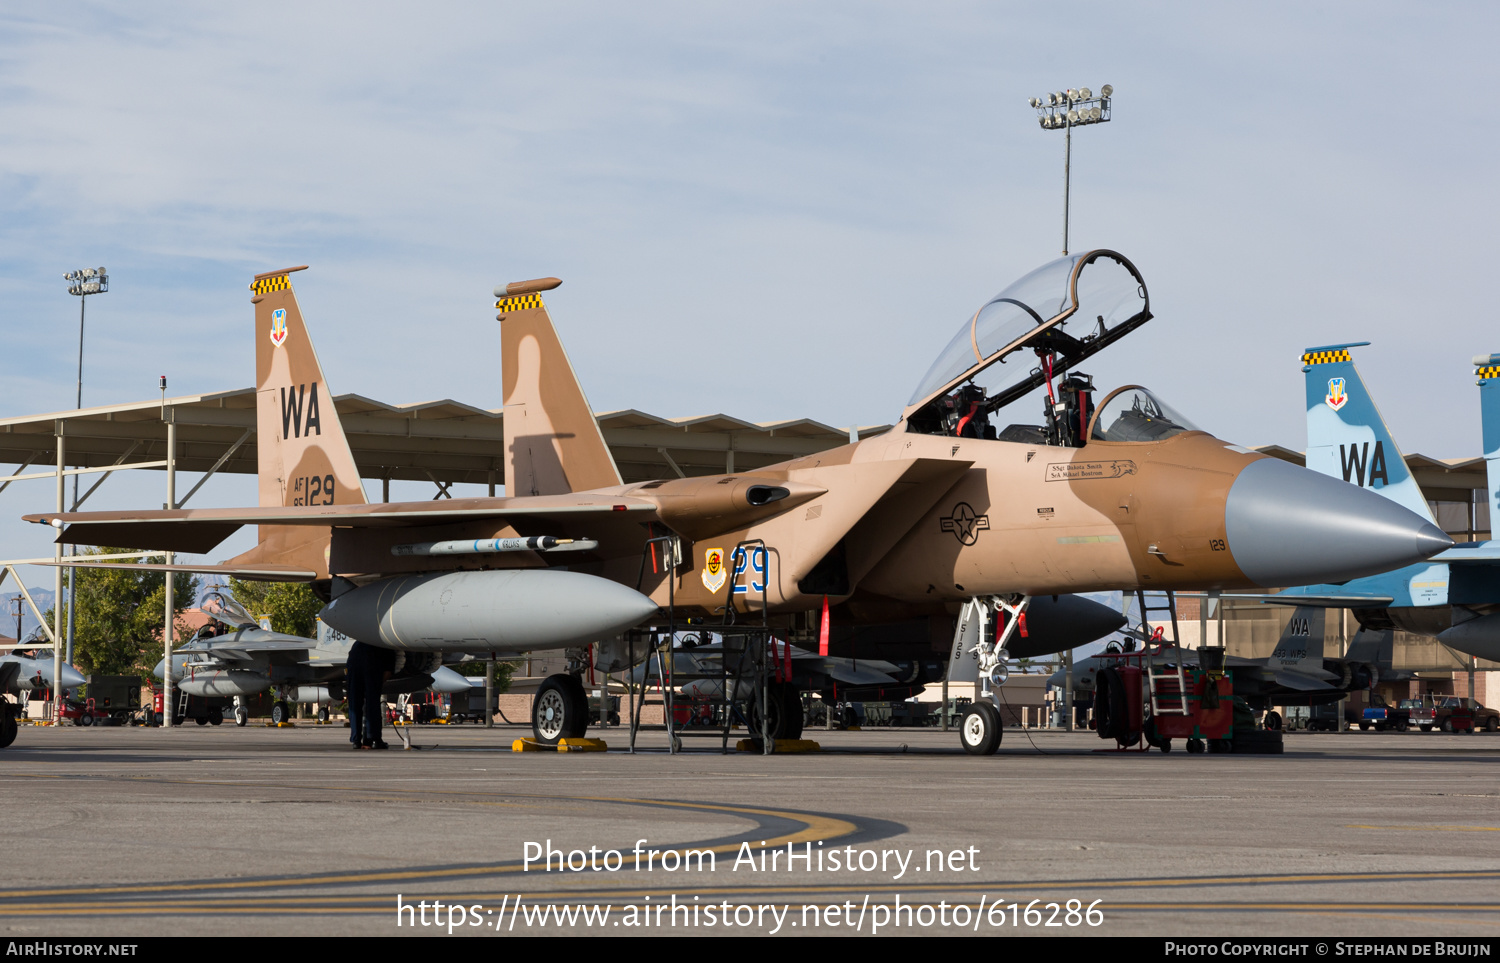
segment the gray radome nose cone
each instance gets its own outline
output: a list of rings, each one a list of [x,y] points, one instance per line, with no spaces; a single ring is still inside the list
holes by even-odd
[[[1272,458],[1264,458],[1244,467],[1228,493],[1225,510],[1228,546],[1240,570],[1262,587],[1282,587],[1343,581],[1417,563],[1451,546],[1454,542],[1431,523],[1384,497],[1345,482]]]
[[[61,668],[61,688],[76,688],[85,685],[86,681],[83,675],[70,665],[64,663]]]
[[[153,667],[152,672],[153,676],[158,679],[163,679],[164,676],[166,660],[162,659]]]

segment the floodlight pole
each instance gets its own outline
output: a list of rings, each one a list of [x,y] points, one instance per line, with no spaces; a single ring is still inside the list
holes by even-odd
[[[1062,148],[1062,257],[1068,257],[1068,202],[1073,191],[1073,123],[1068,123],[1068,131],[1064,138],[1064,148]]]
[[[1062,255],[1067,256],[1070,247],[1071,127],[1108,122],[1111,118],[1113,87],[1106,84],[1097,97],[1087,87],[1046,94],[1044,98],[1030,98],[1030,106],[1037,110],[1038,121],[1044,129],[1065,129],[1064,231]]]
[[[80,297],[80,317],[78,370],[75,408],[81,409],[81,400],[86,302],[88,295],[108,292],[108,276],[104,267],[80,269],[66,274],[64,279],[72,282],[68,292]],[[76,584],[76,566],[69,565],[67,576],[67,597],[68,619],[66,633],[66,651],[65,660],[70,666],[73,662],[76,619],[75,588]],[[73,494],[71,510],[77,511],[78,503],[79,476],[73,475]],[[70,545],[69,555],[77,555],[77,545]],[[57,470],[62,471],[64,467],[60,463]],[[59,688],[54,678],[54,688]],[[58,640],[54,638],[54,652],[56,644]]]

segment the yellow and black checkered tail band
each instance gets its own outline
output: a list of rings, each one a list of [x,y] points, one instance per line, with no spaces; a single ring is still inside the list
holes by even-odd
[[[496,302],[495,307],[498,311],[506,312],[543,307],[543,302],[540,293],[532,293],[524,295],[502,298]]]
[[[1484,366],[1476,369],[1476,376],[1485,379],[1500,377],[1500,366]]]
[[[250,286],[250,290],[257,295],[263,295],[274,292],[291,289],[288,276],[283,274],[254,281]]]
[[[1314,365],[1341,362],[1347,362],[1351,360],[1348,349],[1334,350],[1310,352],[1303,355],[1302,359],[1303,365]]]

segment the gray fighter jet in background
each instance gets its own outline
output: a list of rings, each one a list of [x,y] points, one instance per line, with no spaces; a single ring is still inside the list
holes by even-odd
[[[318,640],[267,630],[236,601],[222,592],[211,592],[202,606],[225,633],[211,636],[201,632],[173,652],[173,688],[189,696],[235,698],[235,723],[243,727],[249,720],[243,697],[274,689],[277,695],[270,718],[277,723],[290,720],[292,703],[328,703],[342,700],[347,656],[352,640],[320,624]],[[397,669],[382,691],[388,697],[429,689],[446,693],[469,691],[467,678],[441,664],[436,654],[398,653]],[[152,669],[158,680],[164,676],[165,658]],[[216,716],[211,712],[207,721],[216,724]]]
[[[1266,709],[1271,705],[1321,705],[1336,702],[1351,692],[1370,688],[1382,681],[1398,681],[1411,675],[1392,670],[1393,633],[1363,629],[1355,635],[1344,658],[1324,658],[1323,647],[1326,607],[1298,606],[1279,638],[1274,652],[1265,659],[1226,656],[1225,667],[1232,670],[1233,692],[1255,709]],[[1099,669],[1122,664],[1122,655],[1107,653],[1081,660],[1072,667],[1074,689],[1092,692]],[[1158,664],[1199,665],[1199,652],[1162,646],[1143,656]],[[1058,670],[1048,679],[1049,685],[1063,686],[1063,670]]]

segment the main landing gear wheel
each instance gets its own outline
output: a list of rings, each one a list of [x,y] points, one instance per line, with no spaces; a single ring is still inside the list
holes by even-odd
[[[329,722],[330,716],[330,712],[327,706],[324,706],[319,708],[317,716],[318,722],[325,723]]]
[[[271,711],[271,721],[278,725],[284,723],[289,722],[291,717],[290,708],[287,702],[283,701],[277,701],[273,703]]]
[[[13,743],[18,733],[18,723],[7,704],[0,703],[0,749],[6,748]]]
[[[800,694],[794,686],[784,683],[774,683],[769,686],[769,699],[770,711],[766,727],[762,726],[758,697],[749,707],[749,734],[752,740],[759,741],[767,730],[772,740],[793,740],[801,737],[805,719]]]
[[[554,675],[545,680],[538,691],[532,707],[532,721],[534,737],[541,742],[554,745],[561,739],[582,737],[588,728],[588,701],[580,679],[572,676]]]
[[[995,754],[1002,740],[1003,734],[999,711],[988,702],[976,702],[971,704],[962,719],[959,731],[962,745],[967,753],[979,755]]]

